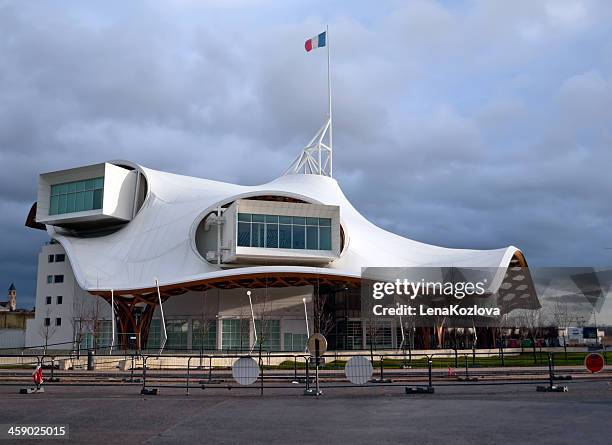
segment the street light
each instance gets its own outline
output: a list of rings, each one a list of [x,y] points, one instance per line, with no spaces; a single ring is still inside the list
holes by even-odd
[[[251,296],[251,292],[252,291],[248,290],[247,295],[249,299],[250,307],[252,318],[254,334],[254,343],[250,350],[249,354],[251,354],[254,348],[258,341],[256,328],[255,323],[254,314]]]

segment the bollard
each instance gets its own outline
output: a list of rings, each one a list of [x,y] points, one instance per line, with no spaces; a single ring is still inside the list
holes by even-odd
[[[88,350],[87,363],[87,370],[90,371],[94,370],[95,364],[94,351],[90,349]]]

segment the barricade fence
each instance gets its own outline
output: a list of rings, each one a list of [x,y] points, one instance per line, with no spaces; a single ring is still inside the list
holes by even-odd
[[[498,351],[455,350],[436,353],[413,351],[386,352],[378,351],[332,351],[315,358],[308,353],[235,352],[206,354],[152,354],[132,352],[110,353],[57,353],[53,351],[38,355],[0,354],[0,385],[23,385],[31,380],[31,373],[39,365],[43,367],[45,384],[62,386],[79,385],[138,385],[145,394],[153,388],[183,388],[187,394],[195,389],[223,389],[246,388],[256,389],[263,393],[266,389],[281,388],[295,388],[309,392],[317,384],[317,394],[326,388],[400,386],[416,385],[432,392],[435,386],[463,385],[547,384],[552,388],[554,382],[576,378],[586,381],[610,379],[609,371],[605,369],[601,375],[591,375],[584,367],[584,359],[589,352],[537,351],[527,354],[518,352]],[[607,364],[612,358],[610,351],[599,352]]]

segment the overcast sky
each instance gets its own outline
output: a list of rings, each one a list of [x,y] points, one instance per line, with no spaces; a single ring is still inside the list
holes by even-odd
[[[198,1],[0,1],[0,253],[0,300],[14,280],[21,308],[34,304],[37,253],[47,234],[23,227],[25,217],[35,198],[38,173],[120,158],[155,169],[244,184],[264,183],[280,175],[326,117],[326,50],[304,51],[304,41],[330,26],[334,112],[334,175],[349,198],[363,214],[378,225],[412,239],[443,246],[469,248],[496,248],[514,244],[523,250],[531,266],[612,265],[612,213],[612,4],[608,1],[490,1],[306,2],[238,0]]]

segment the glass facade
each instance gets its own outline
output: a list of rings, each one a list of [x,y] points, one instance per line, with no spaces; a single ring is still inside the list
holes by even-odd
[[[331,218],[322,218],[287,216],[238,213],[237,218],[237,245],[243,247],[253,247],[320,250],[331,250]]]
[[[269,351],[280,351],[280,320],[255,320],[255,325],[257,330],[258,342],[256,348],[258,348],[260,341],[262,344],[262,350]]]
[[[192,320],[192,349],[215,350],[217,349],[217,322],[216,318],[211,320]]]
[[[373,349],[393,349],[392,336],[392,324],[390,320],[368,320],[366,327],[366,345],[369,349],[371,338],[372,342]]]
[[[93,210],[102,208],[104,179],[103,177],[51,185],[50,202],[49,215],[53,215]]]
[[[171,319],[166,321],[166,328],[167,340],[165,348],[175,350],[183,350],[187,349],[188,327],[188,321],[184,319]]]
[[[250,346],[250,324],[248,319],[224,319],[222,322],[222,349],[229,349],[248,350]]]
[[[160,338],[161,326],[160,319],[153,319],[150,324],[149,333],[146,346],[147,349],[156,349],[160,347]]]

